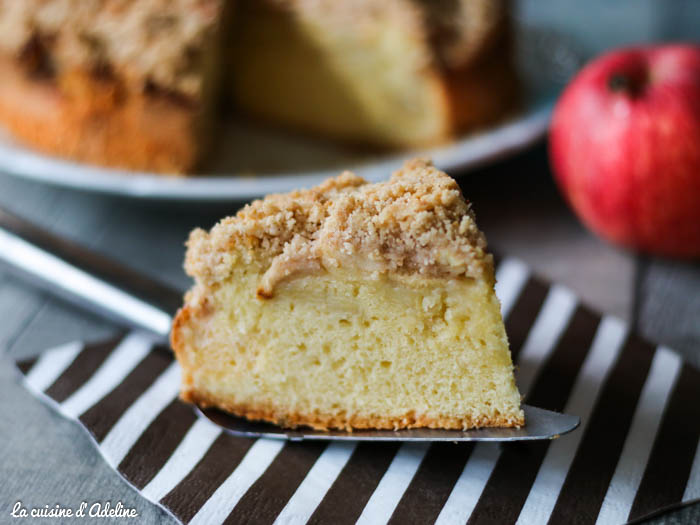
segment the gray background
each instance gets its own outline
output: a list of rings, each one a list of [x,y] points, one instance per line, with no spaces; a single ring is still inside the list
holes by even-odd
[[[584,230],[561,200],[551,180],[543,142],[512,159],[459,177],[467,198],[473,200],[478,220],[495,250],[524,259],[541,275],[572,287],[588,304],[603,312],[614,314],[631,322],[648,337],[678,349],[688,358],[700,364],[700,269],[697,263],[638,258],[605,244]],[[10,522],[10,509],[17,499],[30,507],[56,504],[76,506],[82,501],[118,501],[139,511],[139,523],[173,523],[171,518],[141,497],[104,463],[83,431],[32,397],[19,383],[10,361],[74,339],[97,339],[114,333],[118,327],[45,295],[0,269],[0,523]],[[242,202],[224,206],[196,205],[188,207],[139,202],[52,188],[0,175],[0,205],[71,239],[76,240],[182,290],[189,284],[181,269],[184,241],[192,226],[210,227],[221,216],[235,212]],[[519,4],[518,17],[527,22],[557,28],[568,35],[587,56],[606,48],[638,41],[700,39],[700,2],[602,1],[590,2],[533,0]],[[654,523],[700,523],[700,504],[665,515]]]

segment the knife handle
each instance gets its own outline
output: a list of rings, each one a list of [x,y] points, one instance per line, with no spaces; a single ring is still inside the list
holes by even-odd
[[[6,262],[14,272],[28,280],[32,284],[60,296],[81,307],[87,308],[128,326],[146,330],[162,338],[168,338],[173,314],[182,303],[182,293],[69,240],[60,237],[0,208],[0,260]]]

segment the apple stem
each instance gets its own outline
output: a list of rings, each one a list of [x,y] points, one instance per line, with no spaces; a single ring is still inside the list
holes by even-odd
[[[623,91],[631,91],[631,83],[629,77],[621,73],[614,73],[609,77],[608,82],[608,86],[610,90],[614,92]]]

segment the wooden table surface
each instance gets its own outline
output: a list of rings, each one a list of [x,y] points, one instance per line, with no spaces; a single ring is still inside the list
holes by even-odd
[[[590,306],[633,322],[645,335],[683,351],[684,355],[700,364],[700,268],[695,264],[648,259],[642,260],[602,242],[583,229],[560,198],[549,173],[545,146],[541,144],[513,158],[459,177],[466,196],[473,202],[478,222],[495,250],[526,260],[537,273],[573,288]],[[6,522],[12,505],[19,500],[30,507],[59,503],[75,505],[82,501],[121,501],[127,506],[137,507],[142,523],[172,523],[173,519],[138,495],[104,462],[81,429],[35,399],[18,382],[10,359],[31,355],[70,340],[100,338],[114,333],[119,327],[35,290],[30,284],[15,279],[0,266],[0,405],[0,480],[0,522]],[[193,226],[211,227],[221,216],[235,212],[242,202],[224,206],[196,205],[175,207],[57,189],[0,175],[0,206],[127,264],[158,280],[184,290],[190,283],[182,270],[183,242]],[[657,519],[655,523],[700,523],[700,505],[694,505]]]

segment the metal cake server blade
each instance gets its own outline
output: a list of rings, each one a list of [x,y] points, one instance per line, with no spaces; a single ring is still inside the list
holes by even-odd
[[[91,311],[96,312],[127,326],[148,331],[162,340],[167,339],[173,314],[182,302],[182,294],[112,260],[40,228],[25,220],[0,209],[0,258],[30,283]],[[464,431],[432,429],[339,431],[318,431],[310,429],[286,429],[267,423],[253,422],[211,409],[196,409],[205,417],[229,433],[238,436],[294,440],[415,441],[490,441],[495,442],[551,440],[574,430],[580,423],[579,417],[524,405],[526,423],[523,428],[487,428]]]
[[[293,441],[311,440],[334,441],[396,441],[419,442],[504,442],[550,440],[555,439],[576,429],[581,422],[578,416],[563,414],[523,404],[526,424],[521,428],[484,428],[465,431],[421,428],[392,431],[392,430],[321,431],[305,428],[287,429],[268,423],[251,421],[214,409],[197,409],[200,414],[229,434],[240,437],[281,439]]]

